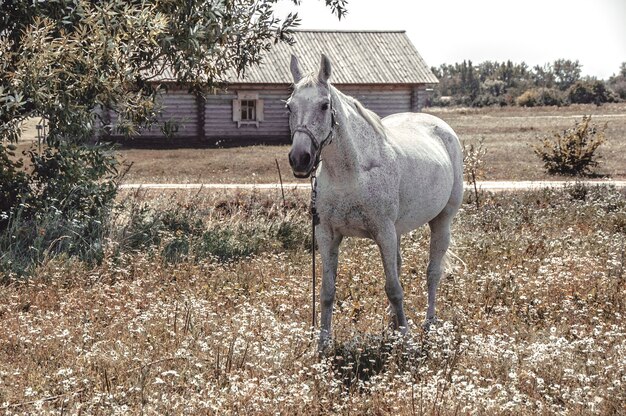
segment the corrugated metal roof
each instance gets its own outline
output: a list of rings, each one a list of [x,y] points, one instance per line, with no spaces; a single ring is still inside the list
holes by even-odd
[[[321,54],[326,54],[332,62],[332,72],[331,81],[335,84],[410,84],[437,83],[438,81],[404,31],[336,31],[314,30],[296,30],[294,34],[295,44],[278,43],[264,56],[262,64],[247,69],[244,78],[237,78],[234,74],[229,77],[230,83],[254,83],[289,84],[293,82],[289,67],[291,54],[297,55],[303,72],[318,72]]]

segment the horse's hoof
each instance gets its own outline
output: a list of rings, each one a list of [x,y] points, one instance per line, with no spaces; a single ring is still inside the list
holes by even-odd
[[[394,325],[389,327],[389,330],[396,334],[401,336],[405,336],[408,332],[408,326],[398,326]]]
[[[392,333],[397,332],[398,332],[402,335],[406,335],[408,331],[408,322],[403,325],[398,325],[395,315],[391,315],[390,318],[389,322],[387,326],[387,330]]]
[[[422,327],[425,332],[428,332],[431,328],[433,326],[437,325],[439,321],[438,321],[436,317],[431,317],[433,318],[428,318],[423,322]]]
[[[327,355],[331,351],[332,341],[329,335],[321,333],[319,338],[317,351],[319,356],[321,358]]]

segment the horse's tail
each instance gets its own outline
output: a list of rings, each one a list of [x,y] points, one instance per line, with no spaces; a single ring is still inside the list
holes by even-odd
[[[467,270],[467,265],[462,258],[457,255],[454,249],[456,247],[455,242],[452,238],[450,244],[442,260],[442,269],[444,274],[449,274],[457,272],[462,267],[464,274]]]

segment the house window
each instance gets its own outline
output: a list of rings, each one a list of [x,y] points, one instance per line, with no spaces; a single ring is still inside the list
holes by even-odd
[[[241,100],[241,121],[256,121],[256,100]]]
[[[233,100],[233,121],[236,122],[238,127],[253,125],[259,128],[259,122],[264,121],[263,106],[264,102],[259,97],[258,93],[248,92],[237,92],[237,98]]]

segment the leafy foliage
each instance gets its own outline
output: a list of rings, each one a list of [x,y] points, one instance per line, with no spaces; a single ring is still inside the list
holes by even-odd
[[[229,202],[219,201],[207,210],[198,211],[197,202],[182,204],[175,202],[159,208],[142,203],[138,204],[132,199],[125,200],[118,208],[116,212],[128,214],[117,216],[120,220],[111,227],[110,239],[116,243],[118,253],[141,252],[158,256],[168,263],[211,260],[226,263],[261,253],[287,250],[292,251],[310,248],[310,226],[306,217],[294,213],[306,213],[306,205],[294,204],[294,199],[289,199],[289,215],[277,212],[274,205],[267,205],[267,201],[254,197],[242,202],[235,194]]]
[[[297,15],[289,14],[283,22],[274,16],[275,0],[218,1],[214,0],[112,0],[97,2],[82,0],[37,2],[9,2],[4,4],[0,24],[0,121],[0,139],[16,140],[19,136],[19,124],[27,117],[37,115],[49,119],[51,139],[82,140],[89,137],[94,127],[97,107],[109,108],[119,113],[123,125],[147,123],[155,119],[155,97],[161,86],[149,81],[162,76],[187,85],[195,90],[219,86],[231,70],[242,75],[246,68],[260,61],[263,52],[279,41],[292,42],[291,31],[299,22]],[[325,0],[327,4],[339,18],[345,14],[345,0]]]
[[[588,81],[579,81],[572,85],[568,92],[568,97],[571,103],[577,103],[584,104],[593,103],[597,105],[608,102],[615,101],[612,92],[608,89],[603,81],[595,80],[590,80]]]
[[[559,90],[564,91],[580,79],[581,71],[582,67],[578,60],[574,61],[563,59],[557,59],[552,66],[552,71],[554,74],[554,78],[556,86]]]
[[[0,269],[22,274],[48,257],[59,254],[74,255],[90,263],[97,262],[103,257],[102,247],[109,215],[117,192],[118,162],[112,153],[97,147],[85,147],[70,143],[62,143],[56,148],[47,147],[40,154],[32,149],[24,154],[28,157],[31,171],[27,175],[21,168],[23,160],[16,160],[8,152],[0,153],[2,168],[0,179],[0,193],[3,197],[0,208]]]
[[[548,137],[544,138],[539,145],[533,145],[534,152],[541,158],[548,173],[552,174],[575,175],[585,175],[590,173],[590,169],[598,165],[596,151],[601,144],[605,142],[604,133],[604,129],[600,129],[595,125],[591,123],[591,116],[583,116],[582,122],[575,122],[575,126],[560,133],[554,133],[552,138]]]
[[[290,14],[282,21],[273,16],[276,0],[111,0],[102,1],[76,0],[2,2],[0,19],[0,210],[0,267],[22,272],[51,254],[60,253],[97,261],[101,253],[101,240],[105,234],[104,225],[117,189],[115,158],[98,147],[83,148],[78,145],[91,141],[97,128],[111,129],[110,120],[100,116],[107,109],[116,113],[116,127],[121,133],[129,134],[156,121],[159,110],[155,99],[165,87],[155,80],[164,79],[185,85],[200,94],[222,85],[230,73],[244,74],[247,67],[260,62],[263,53],[279,41],[292,42],[291,31],[300,22],[296,14]],[[22,121],[32,117],[43,117],[48,123],[47,147],[41,155],[30,151],[27,169],[15,157],[12,143],[20,138]],[[325,4],[340,18],[345,14],[346,0],[325,0]],[[133,235],[130,244],[141,244],[142,233]],[[162,127],[166,133],[175,130],[176,126],[168,124]],[[147,232],[145,238],[158,240],[160,236]],[[184,251],[182,246],[173,253]]]
[[[611,90],[615,92],[615,93],[620,99],[625,100],[626,98],[626,62],[622,62],[619,73],[609,78],[608,84]]]
[[[554,88],[533,88],[528,90],[527,90],[516,99],[516,105],[527,107],[544,106],[563,106],[566,102],[564,93]]]
[[[439,106],[456,105],[479,107],[497,105],[517,105],[530,107],[537,106],[559,106],[574,103],[594,103],[598,104],[615,101],[618,97],[625,98],[622,90],[626,91],[626,75],[621,74],[626,69],[611,78],[608,83],[592,79],[581,79],[581,64],[577,61],[559,59],[551,63],[530,68],[524,63],[486,61],[476,65],[469,61],[465,61],[451,65],[445,64],[431,69],[440,81],[436,88],[432,103]]]
[[[9,217],[9,213],[19,202],[22,198],[22,195],[29,191],[28,177],[23,170],[23,160],[15,160],[15,145],[0,146],[0,231],[5,230],[7,226]]]

